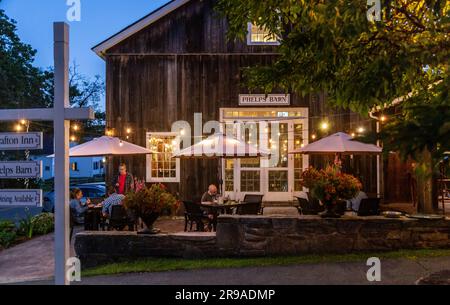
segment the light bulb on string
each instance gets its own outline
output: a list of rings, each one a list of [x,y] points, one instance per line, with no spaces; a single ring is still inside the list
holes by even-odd
[[[25,125],[27,124],[27,121],[25,119],[21,119],[23,120],[20,120],[20,124]]]
[[[325,121],[320,124],[320,129],[323,131],[328,131],[329,127],[329,123]]]
[[[15,129],[17,132],[23,131],[22,130],[22,126],[20,124],[16,124]]]

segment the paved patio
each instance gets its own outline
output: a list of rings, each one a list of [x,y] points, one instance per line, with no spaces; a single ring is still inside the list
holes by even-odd
[[[0,252],[0,284],[18,282],[44,280],[53,276],[54,270],[54,233],[49,235],[38,237],[9,249]],[[156,226],[164,232],[170,233],[184,231],[184,220],[180,219],[163,219],[157,221]],[[72,242],[71,249],[71,256],[75,256]],[[74,234],[82,230],[77,228]]]

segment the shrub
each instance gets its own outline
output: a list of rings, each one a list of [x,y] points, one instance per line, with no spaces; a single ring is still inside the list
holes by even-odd
[[[32,238],[33,234],[33,226],[32,221],[33,217],[27,210],[26,217],[20,220],[19,224],[18,233],[20,236],[24,236],[28,238]]]
[[[54,215],[50,213],[43,213],[41,214],[36,216],[32,218],[31,222],[33,229],[33,233],[37,235],[45,235],[49,233],[54,231]]]
[[[16,227],[15,227],[14,223],[13,223],[9,221],[0,221],[0,248],[8,248],[16,239],[17,235],[15,231]]]

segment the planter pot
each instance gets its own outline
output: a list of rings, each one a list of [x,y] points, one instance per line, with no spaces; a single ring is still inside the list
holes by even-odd
[[[338,205],[332,202],[324,202],[325,210],[325,212],[319,214],[323,218],[341,218],[341,216],[336,210],[337,206]]]
[[[157,234],[161,232],[162,231],[153,227],[153,226],[156,221],[159,217],[160,216],[159,213],[150,213],[148,214],[140,215],[140,217],[146,226],[147,228],[138,232],[138,234]]]

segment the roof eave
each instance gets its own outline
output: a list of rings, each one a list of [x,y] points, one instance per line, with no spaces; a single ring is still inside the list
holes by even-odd
[[[119,32],[95,46],[91,49],[100,57],[105,59],[106,51],[126,39],[167,15],[190,1],[192,0],[172,0],[149,14],[136,22],[125,28]]]

